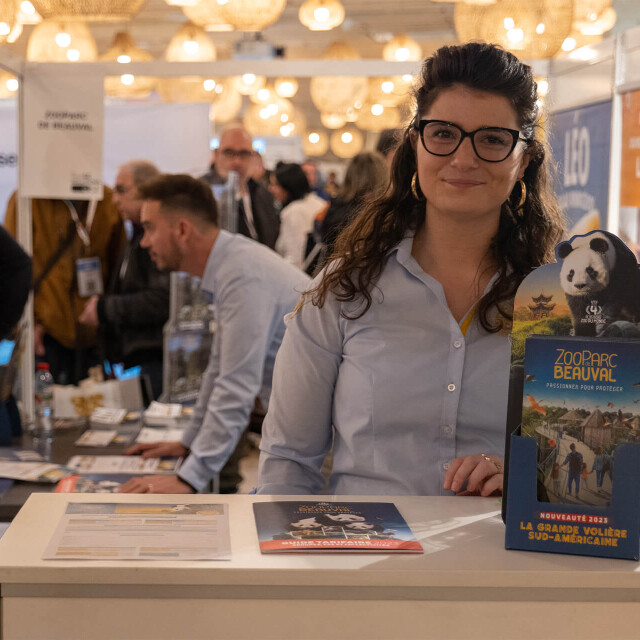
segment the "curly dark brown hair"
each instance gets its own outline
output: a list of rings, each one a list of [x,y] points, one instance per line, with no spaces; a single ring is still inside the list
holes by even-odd
[[[415,232],[425,222],[425,202],[416,200],[411,190],[411,178],[417,169],[415,146],[419,137],[417,128],[421,115],[426,113],[442,90],[458,85],[507,97],[517,114],[522,137],[526,140],[529,163],[524,174],[527,196],[523,209],[515,212],[520,196],[520,188],[516,185],[510,198],[502,206],[498,230],[490,246],[491,255],[498,269],[498,278],[488,293],[481,298],[477,312],[480,323],[487,331],[494,332],[510,327],[513,315],[512,300],[521,281],[533,268],[554,260],[554,249],[565,233],[564,219],[552,189],[554,164],[542,128],[536,85],[531,68],[498,46],[482,43],[470,43],[462,45],[442,47],[424,61],[419,83],[414,90],[416,105],[414,118],[404,132],[393,162],[389,187],[383,195],[366,203],[353,221],[341,232],[330,260],[334,261],[317,286],[304,294],[315,305],[321,307],[331,291],[341,303],[361,299],[363,303],[354,315],[345,317],[355,319],[365,314],[372,304],[371,292],[381,274],[390,251],[411,231]]]

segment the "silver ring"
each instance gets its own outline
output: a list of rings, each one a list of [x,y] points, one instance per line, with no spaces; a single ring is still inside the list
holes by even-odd
[[[152,484],[148,484],[147,486],[148,490],[147,491],[148,493],[152,493],[153,491],[153,486]]]

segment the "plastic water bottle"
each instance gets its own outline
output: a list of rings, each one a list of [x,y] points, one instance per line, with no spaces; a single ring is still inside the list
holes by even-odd
[[[52,417],[53,395],[53,390],[54,380],[50,372],[48,363],[38,363],[36,372],[34,385],[35,399],[35,425],[34,436],[38,438],[49,440],[53,440],[53,421]]]

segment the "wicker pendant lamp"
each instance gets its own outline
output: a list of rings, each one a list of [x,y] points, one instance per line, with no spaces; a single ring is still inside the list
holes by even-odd
[[[192,76],[177,78],[162,78],[157,81],[156,90],[162,98],[164,102],[174,103],[212,102],[211,101],[215,95],[214,91],[218,81],[212,79]]]
[[[207,33],[200,27],[190,22],[186,22],[172,38],[165,53],[166,61],[194,62],[202,62],[215,61],[217,56],[216,48]]]
[[[23,32],[24,25],[34,25],[42,22],[42,18],[37,12],[29,0],[19,1],[16,19],[10,33],[6,38],[6,42],[11,44],[16,42]]]
[[[326,132],[320,129],[315,129],[306,131],[306,134],[301,137],[302,147],[306,156],[321,156],[328,152],[329,144],[329,138]]]
[[[16,21],[13,26],[10,33],[6,38],[6,43],[12,44],[16,42],[23,33],[23,24],[17,21]]]
[[[182,10],[186,17],[192,22],[208,31],[214,32],[219,31],[233,31],[233,26],[225,21],[222,12],[222,6],[215,0],[198,0],[192,5],[186,5],[182,6]]]
[[[524,59],[549,59],[558,53],[565,38],[570,34],[572,26],[574,0],[538,0],[526,3],[519,0],[499,0],[496,4],[486,7],[456,4],[454,10],[454,23],[460,41],[479,40],[498,44]]]
[[[298,15],[301,23],[312,31],[327,31],[337,27],[344,21],[345,15],[345,11],[343,5],[337,0],[306,0],[300,7]]]
[[[207,33],[201,28],[188,21],[178,30],[169,43],[165,56],[167,61],[188,62],[202,62],[215,61],[217,55],[215,47]],[[205,78],[195,77],[184,77],[182,78],[164,78],[159,80],[157,89],[165,102],[209,102],[212,94],[205,89]]]
[[[422,59],[422,50],[419,44],[414,40],[405,35],[397,35],[383,48],[382,56],[384,60],[391,61],[418,61]]]
[[[438,2],[445,3],[443,2],[451,3],[453,2],[458,3],[462,3],[472,5],[488,5],[495,4],[498,0],[430,0],[433,2]]]
[[[27,60],[41,62],[87,62],[96,61],[98,56],[96,44],[87,25],[81,22],[64,22],[43,20],[40,24],[36,25],[32,32],[27,45]]]
[[[368,89],[368,78],[356,76],[319,76],[310,79],[310,87],[311,99],[319,111],[329,113],[344,113],[358,102],[364,102]],[[346,43],[332,43],[323,54],[323,59],[330,60],[339,60],[360,59],[358,52]]]
[[[266,84],[257,91],[248,95],[251,102],[255,104],[264,105],[268,104],[273,101],[277,96],[277,95],[272,85]]]
[[[144,0],[31,0],[35,9],[44,19],[89,22],[119,22],[131,20],[138,12],[144,3]]]
[[[17,20],[24,25],[34,25],[39,23],[42,21],[42,17],[36,10],[30,0],[23,0],[19,2]]]
[[[281,123],[279,130],[279,133],[281,137],[303,136],[306,129],[306,118],[302,113],[294,109],[293,115],[289,117],[284,113],[281,119],[286,121]]]
[[[277,97],[273,101],[266,105],[252,104],[247,111],[243,119],[246,129],[253,135],[277,136],[281,134],[280,130],[282,126],[286,124],[294,118],[295,112],[294,108],[289,100]]]
[[[409,96],[406,85],[403,81],[398,81],[397,77],[377,77],[369,79],[368,97],[368,101],[372,103],[378,103],[386,107],[394,107],[399,105],[407,100]]]
[[[580,59],[582,56],[574,52],[583,47],[589,47],[596,44],[602,40],[602,35],[595,35],[591,36],[582,34],[579,30],[574,29],[563,42],[561,48],[563,52],[571,54],[572,57]],[[588,53],[585,55],[593,55]]]
[[[16,0],[7,0],[0,3],[0,44],[7,42],[8,39],[17,23],[18,23],[17,18],[18,5]]]
[[[281,77],[276,79],[274,83],[274,87],[276,92],[280,97],[287,98],[291,98],[295,96],[298,90],[298,83],[296,79],[292,77]]]
[[[121,76],[110,76],[105,78],[105,95],[119,97],[147,97],[158,83],[156,78],[142,76],[134,76],[126,71],[126,64],[132,62],[149,61],[153,59],[149,53],[137,47],[129,33],[119,32],[115,36],[111,47],[100,57],[100,61],[116,61],[123,64],[123,72]]]
[[[369,131],[376,132],[380,132],[386,129],[393,129],[399,127],[401,118],[398,110],[393,107],[385,107],[379,103],[366,102],[360,111],[358,122],[359,128]]]
[[[333,153],[340,158],[347,159],[352,158],[362,150],[364,141],[362,134],[356,127],[347,127],[332,133],[330,140],[330,146]]]
[[[348,108],[345,113],[345,119],[347,123],[355,123],[359,121],[362,105],[363,107],[363,102],[357,101],[354,106]]]
[[[330,113],[320,112],[320,118],[321,122],[326,128],[334,130],[344,127],[347,121],[344,115],[336,113]]]
[[[221,7],[224,21],[230,24],[237,30],[254,32],[259,31],[276,22],[282,13],[286,4],[286,0],[227,0]]]
[[[16,98],[16,93],[19,87],[19,82],[15,76],[8,72],[0,69],[0,99]]]
[[[209,114],[209,117],[212,122],[223,124],[230,122],[236,118],[242,107],[242,96],[237,90],[234,85],[233,79],[228,78],[218,82],[213,92]]]
[[[575,0],[574,11],[574,20],[573,24],[575,29],[584,35],[593,36],[602,35],[611,29],[615,24],[617,19],[617,15],[615,11],[611,6],[611,0]]]
[[[234,80],[236,89],[243,95],[247,95],[250,96],[257,93],[260,90],[266,86],[266,78],[263,76],[257,76],[251,73],[247,73],[243,75],[235,77]]]

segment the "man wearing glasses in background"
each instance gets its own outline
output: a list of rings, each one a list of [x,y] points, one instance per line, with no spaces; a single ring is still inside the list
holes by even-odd
[[[271,195],[263,186],[248,176],[253,151],[251,135],[240,125],[231,125],[223,130],[218,148],[214,150],[211,168],[201,179],[211,185],[225,184],[230,171],[237,172],[239,177],[239,190],[238,197],[239,203],[238,232],[273,249],[279,233],[279,220]]]

